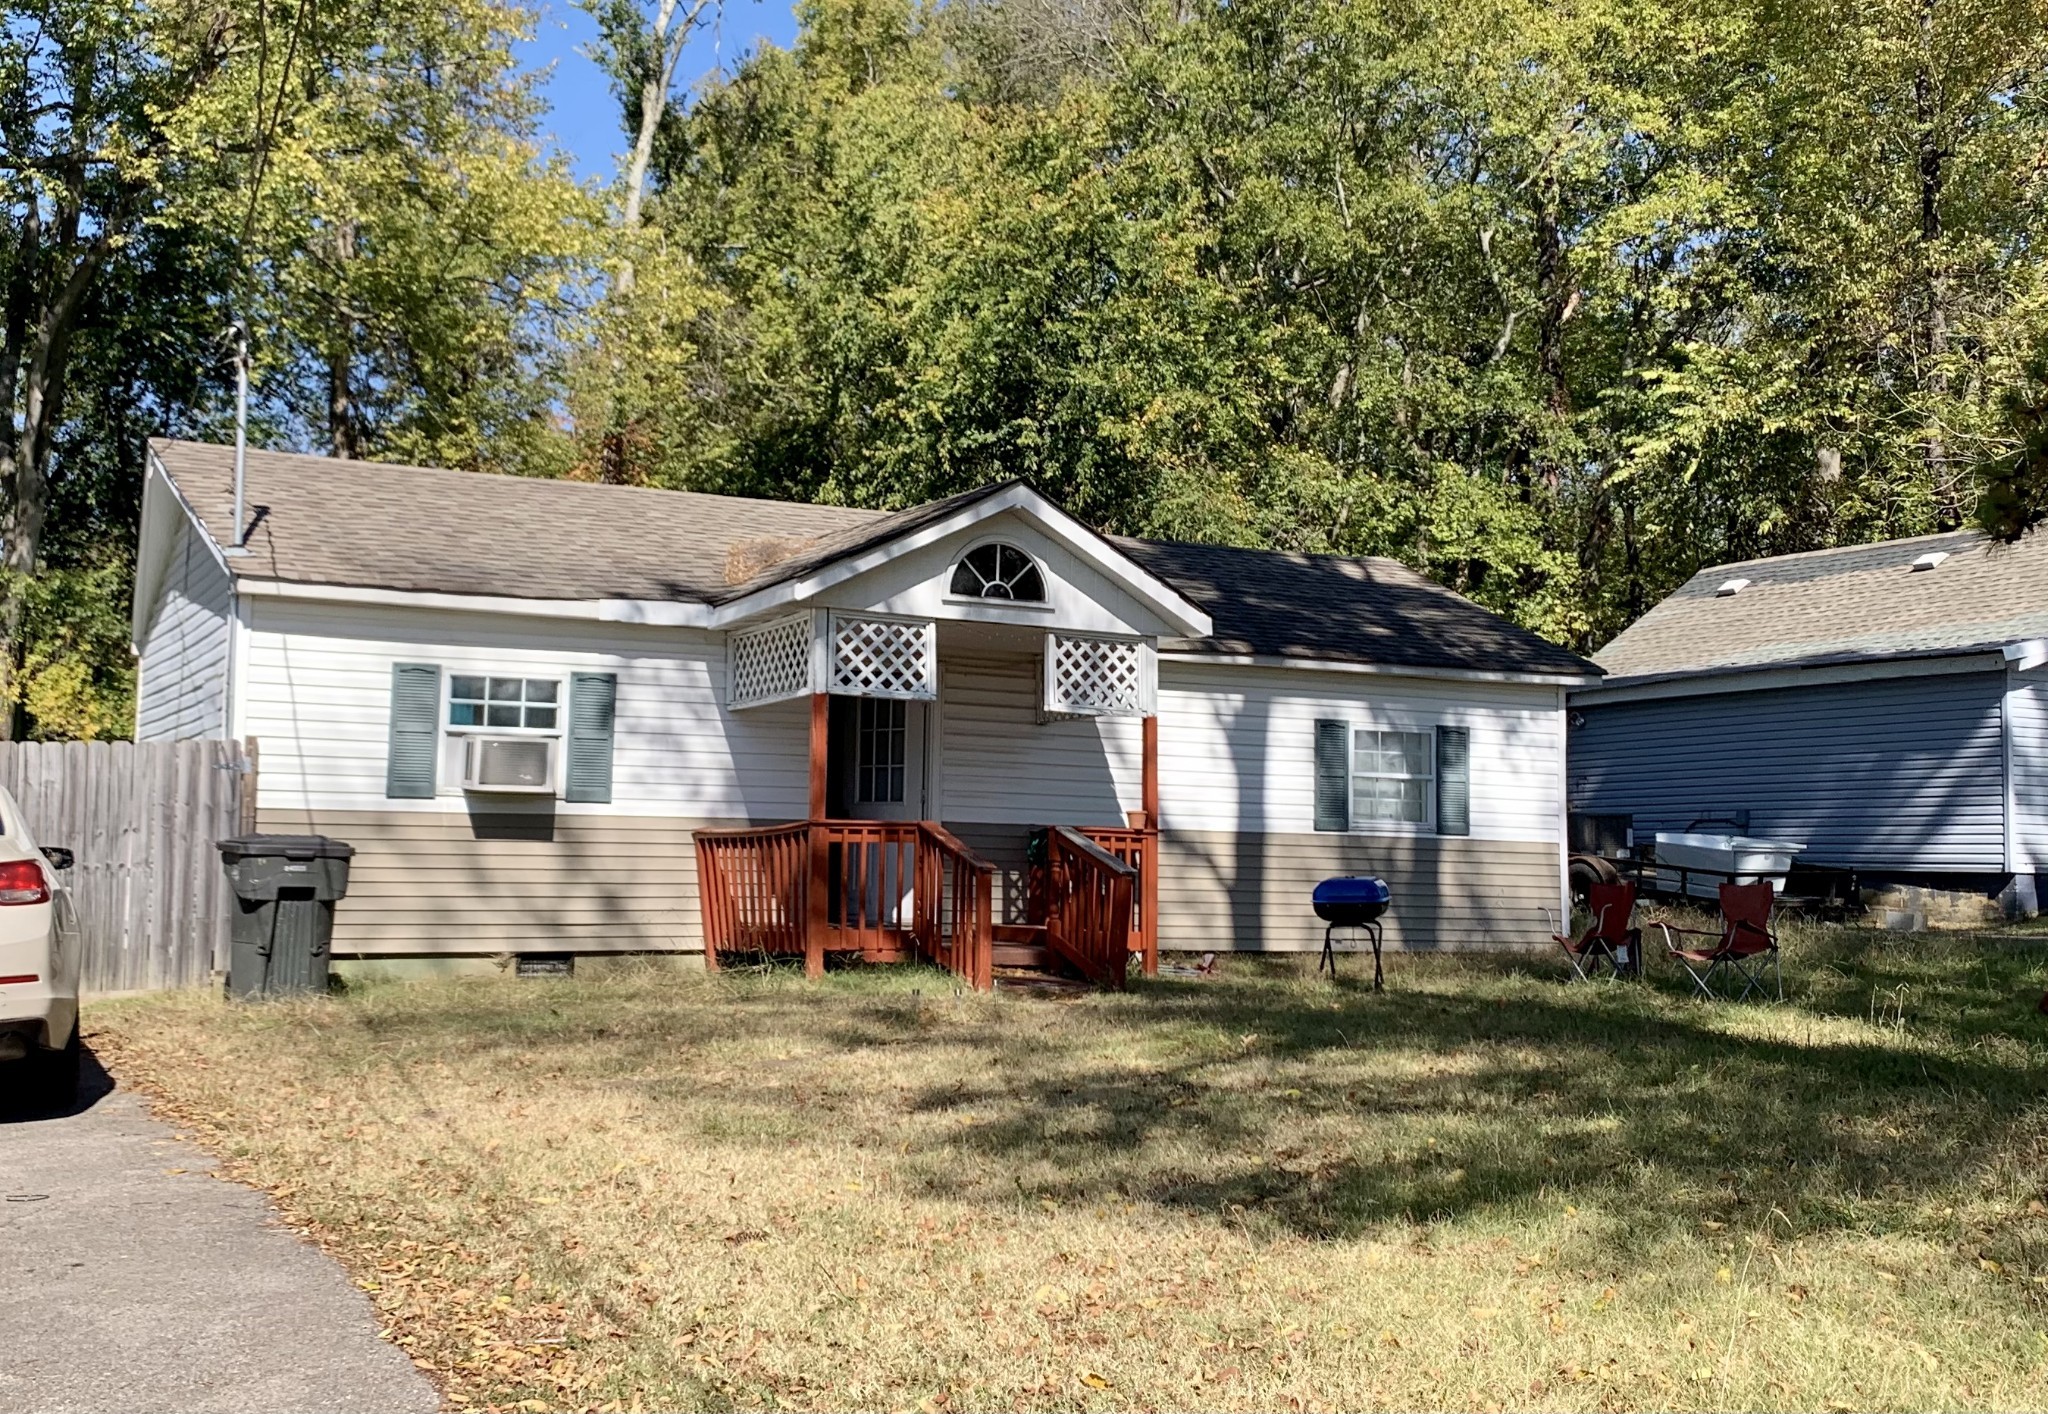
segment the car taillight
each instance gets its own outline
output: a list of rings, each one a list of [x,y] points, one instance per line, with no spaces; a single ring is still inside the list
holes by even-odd
[[[32,860],[0,861],[0,906],[47,903],[51,896],[41,867]]]

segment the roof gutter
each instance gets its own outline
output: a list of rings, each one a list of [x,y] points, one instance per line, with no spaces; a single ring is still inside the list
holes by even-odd
[[[260,579],[243,575],[236,578],[236,589],[244,596],[399,608],[439,610],[657,626],[704,627],[708,622],[708,605],[665,601],[601,600],[562,600],[388,589]]]
[[[1157,656],[1161,662],[1234,666],[1416,678],[1572,688],[1597,684],[1602,679],[1592,674],[1536,673],[1387,664],[1256,654],[1240,654],[1162,649]]]
[[[1902,677],[1933,676],[1996,670],[2011,656],[2012,648],[1995,642],[1982,645],[1923,650],[1887,655],[1839,655],[1797,662],[1723,666],[1679,672],[1611,677],[1573,693],[1574,705],[1592,705],[1733,692],[1756,691]],[[2048,650],[2041,661],[2048,662]]]
[[[2048,640],[2032,639],[2006,645],[2002,651],[2007,664],[2015,671],[2024,672],[2036,670],[2048,664]]]

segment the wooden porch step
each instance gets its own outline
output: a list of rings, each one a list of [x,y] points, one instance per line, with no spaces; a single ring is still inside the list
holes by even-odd
[[[1054,957],[1045,940],[1046,928],[1042,925],[997,924],[992,927],[993,966],[1004,968],[1025,968],[1050,972],[1055,970]]]

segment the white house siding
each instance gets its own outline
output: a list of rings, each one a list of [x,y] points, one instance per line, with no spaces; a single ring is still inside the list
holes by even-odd
[[[1394,947],[1413,949],[1542,944],[1562,893],[1562,712],[1555,687],[1167,661],[1160,665],[1159,722],[1162,830],[1161,944],[1168,949],[1318,949],[1324,932],[1309,903],[1315,882],[1338,873],[1386,877],[1395,895],[1386,934]],[[1466,727],[1470,733],[1471,835],[1453,838],[1424,833],[1317,833],[1313,826],[1313,723],[1330,718],[1391,728]]]
[[[2009,673],[2004,701],[2010,774],[2008,793],[2010,844],[2007,868],[2017,872],[2048,872],[2048,684],[2041,670]]]
[[[1802,842],[1804,862],[1898,872],[2002,872],[2006,867],[2003,707],[2007,683],[2003,671],[1949,673],[1601,704],[1591,697],[1574,704],[1586,724],[1572,733],[1570,778],[1573,809],[1634,813],[1637,832],[1683,829],[1696,819],[1748,812],[1750,834]]]
[[[1031,827],[1047,825],[1120,826],[1142,803],[1142,726],[1133,718],[1038,721],[1039,665],[1034,657],[988,654],[943,654],[937,736],[939,818],[964,841],[998,867],[996,907],[999,919],[1022,921],[1026,841]]]
[[[240,729],[260,741],[259,824],[263,830],[328,833],[358,846],[349,896],[337,913],[336,951],[343,955],[635,950],[701,947],[691,831],[694,827],[802,817],[807,803],[806,705],[795,701],[731,715],[725,709],[723,644],[704,632],[535,618],[302,603],[255,598],[239,702]],[[444,752],[435,800],[391,800],[384,797],[392,663],[436,663],[446,676],[458,672],[564,677],[573,669],[617,673],[613,803],[522,807],[463,796],[453,749]]]
[[[179,516],[176,542],[166,569],[154,615],[138,661],[136,740],[220,737],[227,729],[228,646],[233,594],[228,575],[203,544],[187,518]]]
[[[807,805],[807,705],[799,700],[732,714],[725,709],[723,642],[698,631],[468,613],[330,605],[259,596],[252,600],[235,729],[260,741],[259,824],[265,830],[326,832],[358,846],[350,893],[337,915],[336,951],[344,956],[693,949],[702,944],[691,834],[696,827],[800,819]],[[1383,874],[1397,891],[1388,936],[1399,947],[1464,947],[1541,941],[1560,890],[1560,716],[1556,689],[1170,662],[1161,664],[1162,942],[1168,948],[1310,948],[1321,941],[1307,898],[1316,879],[1341,871]],[[1116,824],[1140,805],[1141,727],[1135,720],[1038,722],[1036,662],[1015,654],[946,653],[934,733],[940,817],[1005,869],[1005,913],[1020,910],[1024,836],[1032,824]],[[437,799],[392,801],[384,796],[392,663],[436,663],[444,672],[563,677],[577,669],[618,674],[613,804],[514,807],[464,797],[453,748],[444,751]],[[1312,819],[1313,722],[1331,716],[1392,726],[1464,725],[1471,730],[1472,836],[1315,834]]]

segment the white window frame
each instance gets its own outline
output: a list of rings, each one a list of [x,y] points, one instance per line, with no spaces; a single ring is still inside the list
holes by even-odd
[[[1054,579],[1042,557],[1032,553],[1014,539],[999,535],[989,535],[972,540],[947,562],[943,582],[942,600],[951,605],[988,607],[1049,614],[1055,610],[1053,587]],[[990,545],[1006,546],[1026,556],[1038,571],[1045,596],[1037,600],[1018,600],[957,594],[951,586],[962,562],[975,551]]]
[[[1382,720],[1362,721],[1347,718],[1346,761],[1347,807],[1350,834],[1435,837],[1438,833],[1437,770],[1437,727],[1441,724]],[[1361,732],[1392,733],[1419,736],[1425,740],[1428,772],[1424,777],[1388,776],[1380,772],[1364,773],[1359,770],[1358,736]],[[1362,818],[1358,806],[1357,783],[1362,779],[1424,780],[1424,818],[1420,821]]]
[[[439,716],[443,735],[460,737],[477,736],[559,737],[564,735],[567,712],[567,676],[525,671],[476,671],[448,668],[442,673],[443,687]],[[508,679],[517,678],[525,682],[554,682],[556,689],[556,725],[552,727],[495,727],[484,724],[456,724],[451,721],[453,704],[458,700],[453,690],[456,677],[483,677],[486,682],[486,692],[490,678]],[[462,701],[477,700],[463,697]]]
[[[853,699],[855,707],[853,804],[858,805],[889,805],[905,803],[908,795],[910,755],[911,751],[909,699],[887,697],[861,697]],[[890,798],[863,796],[864,787],[873,782],[863,778],[879,772],[892,772],[901,785],[899,794]],[[894,738],[901,752],[891,765],[878,765],[865,757],[869,744],[884,734]],[[885,713],[900,720],[889,726],[871,725],[862,718]]]

